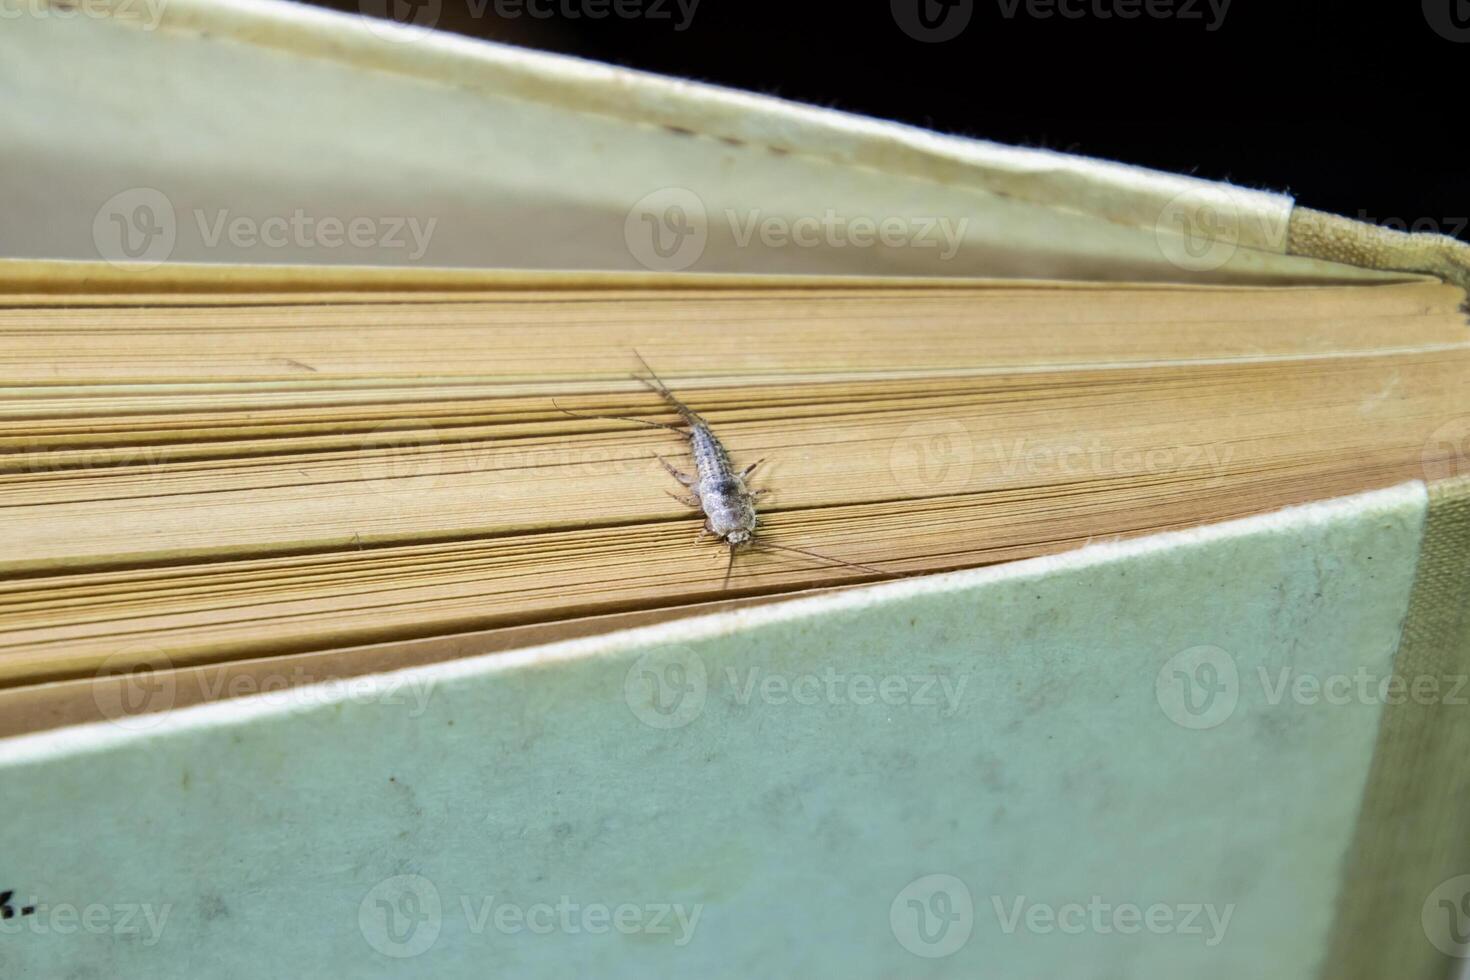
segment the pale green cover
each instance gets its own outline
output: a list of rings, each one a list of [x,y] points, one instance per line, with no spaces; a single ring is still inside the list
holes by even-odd
[[[298,4],[244,0],[27,0],[41,15],[0,17],[0,131],[5,134],[6,181],[0,182],[0,255],[151,264],[162,262],[331,263],[565,270],[1046,278],[1074,280],[1289,283],[1402,278],[1288,254],[1289,196],[1030,147],[1012,147],[506,45],[402,27]],[[326,219],[379,218],[370,246],[282,227],[317,228]],[[797,239],[776,245],[751,230],[771,219],[796,231]],[[158,234],[121,234],[146,215]],[[237,235],[225,227],[238,218],[266,233]],[[867,227],[892,221],[905,231],[878,237]],[[440,0],[427,0],[419,12],[437,14]]]
[[[1316,697],[1296,680],[1387,676],[1410,591],[1426,501],[1420,484],[1207,528],[1091,547],[1069,555],[921,579],[333,685],[0,742],[0,885],[19,914],[0,924],[0,977],[45,977],[955,976],[1007,978],[1310,977],[1324,950],[1339,874],[1366,778],[1380,708],[1373,697]]]

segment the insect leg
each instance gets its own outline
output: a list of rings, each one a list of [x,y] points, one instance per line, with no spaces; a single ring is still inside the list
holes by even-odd
[[[745,479],[759,466],[766,461],[764,457],[746,467],[740,474],[741,479]]]
[[[698,482],[698,478],[684,473],[673,466],[662,456],[655,457],[672,476],[685,486],[692,486]]]
[[[702,509],[702,505],[698,498],[692,495],[684,494],[678,494],[671,491],[665,491],[669,496],[682,504],[695,509]]]

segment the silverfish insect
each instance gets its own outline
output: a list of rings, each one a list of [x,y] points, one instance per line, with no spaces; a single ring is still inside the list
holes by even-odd
[[[737,550],[743,547],[788,551],[885,576],[891,574],[881,569],[754,537],[760,524],[756,503],[769,489],[751,490],[746,481],[764,459],[759,459],[737,472],[724,445],[704,419],[690,408],[667,387],[639,353],[635,353],[649,377],[633,376],[660,396],[683,421],[688,429],[655,421],[627,416],[585,415],[557,407],[562,413],[577,418],[626,421],[673,431],[689,441],[696,472],[692,475],[681,471],[661,456],[655,457],[674,479],[693,493],[683,494],[665,491],[680,503],[703,512],[706,520],[695,543],[709,536],[715,536],[729,547],[729,558],[722,588],[728,588]]]

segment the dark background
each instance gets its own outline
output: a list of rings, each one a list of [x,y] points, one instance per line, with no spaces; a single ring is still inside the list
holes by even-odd
[[[1470,85],[1470,0],[1395,0],[1361,4],[1231,0],[1220,14],[1205,0],[1153,0],[1155,13],[1141,0],[966,0],[956,0],[946,19],[938,0],[832,1],[699,0],[684,30],[676,0],[625,0],[662,16],[567,17],[562,10],[587,11],[589,0],[325,0],[338,10],[380,12],[395,2],[397,19],[428,18],[440,29],[720,84],[1011,144],[1041,146],[1291,193],[1300,204],[1404,229],[1438,231],[1469,240],[1466,155],[1462,134]],[[953,28],[969,9],[968,24],[951,40],[924,44],[902,28],[922,1],[940,24]],[[1131,4],[1140,12],[1133,20],[1107,15]],[[1076,16],[1037,16],[1059,3]]]

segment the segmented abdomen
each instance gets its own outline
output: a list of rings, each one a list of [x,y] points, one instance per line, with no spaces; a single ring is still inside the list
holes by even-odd
[[[732,476],[729,458],[722,444],[704,427],[696,426],[691,429],[691,448],[701,484],[712,487],[730,480]]]

